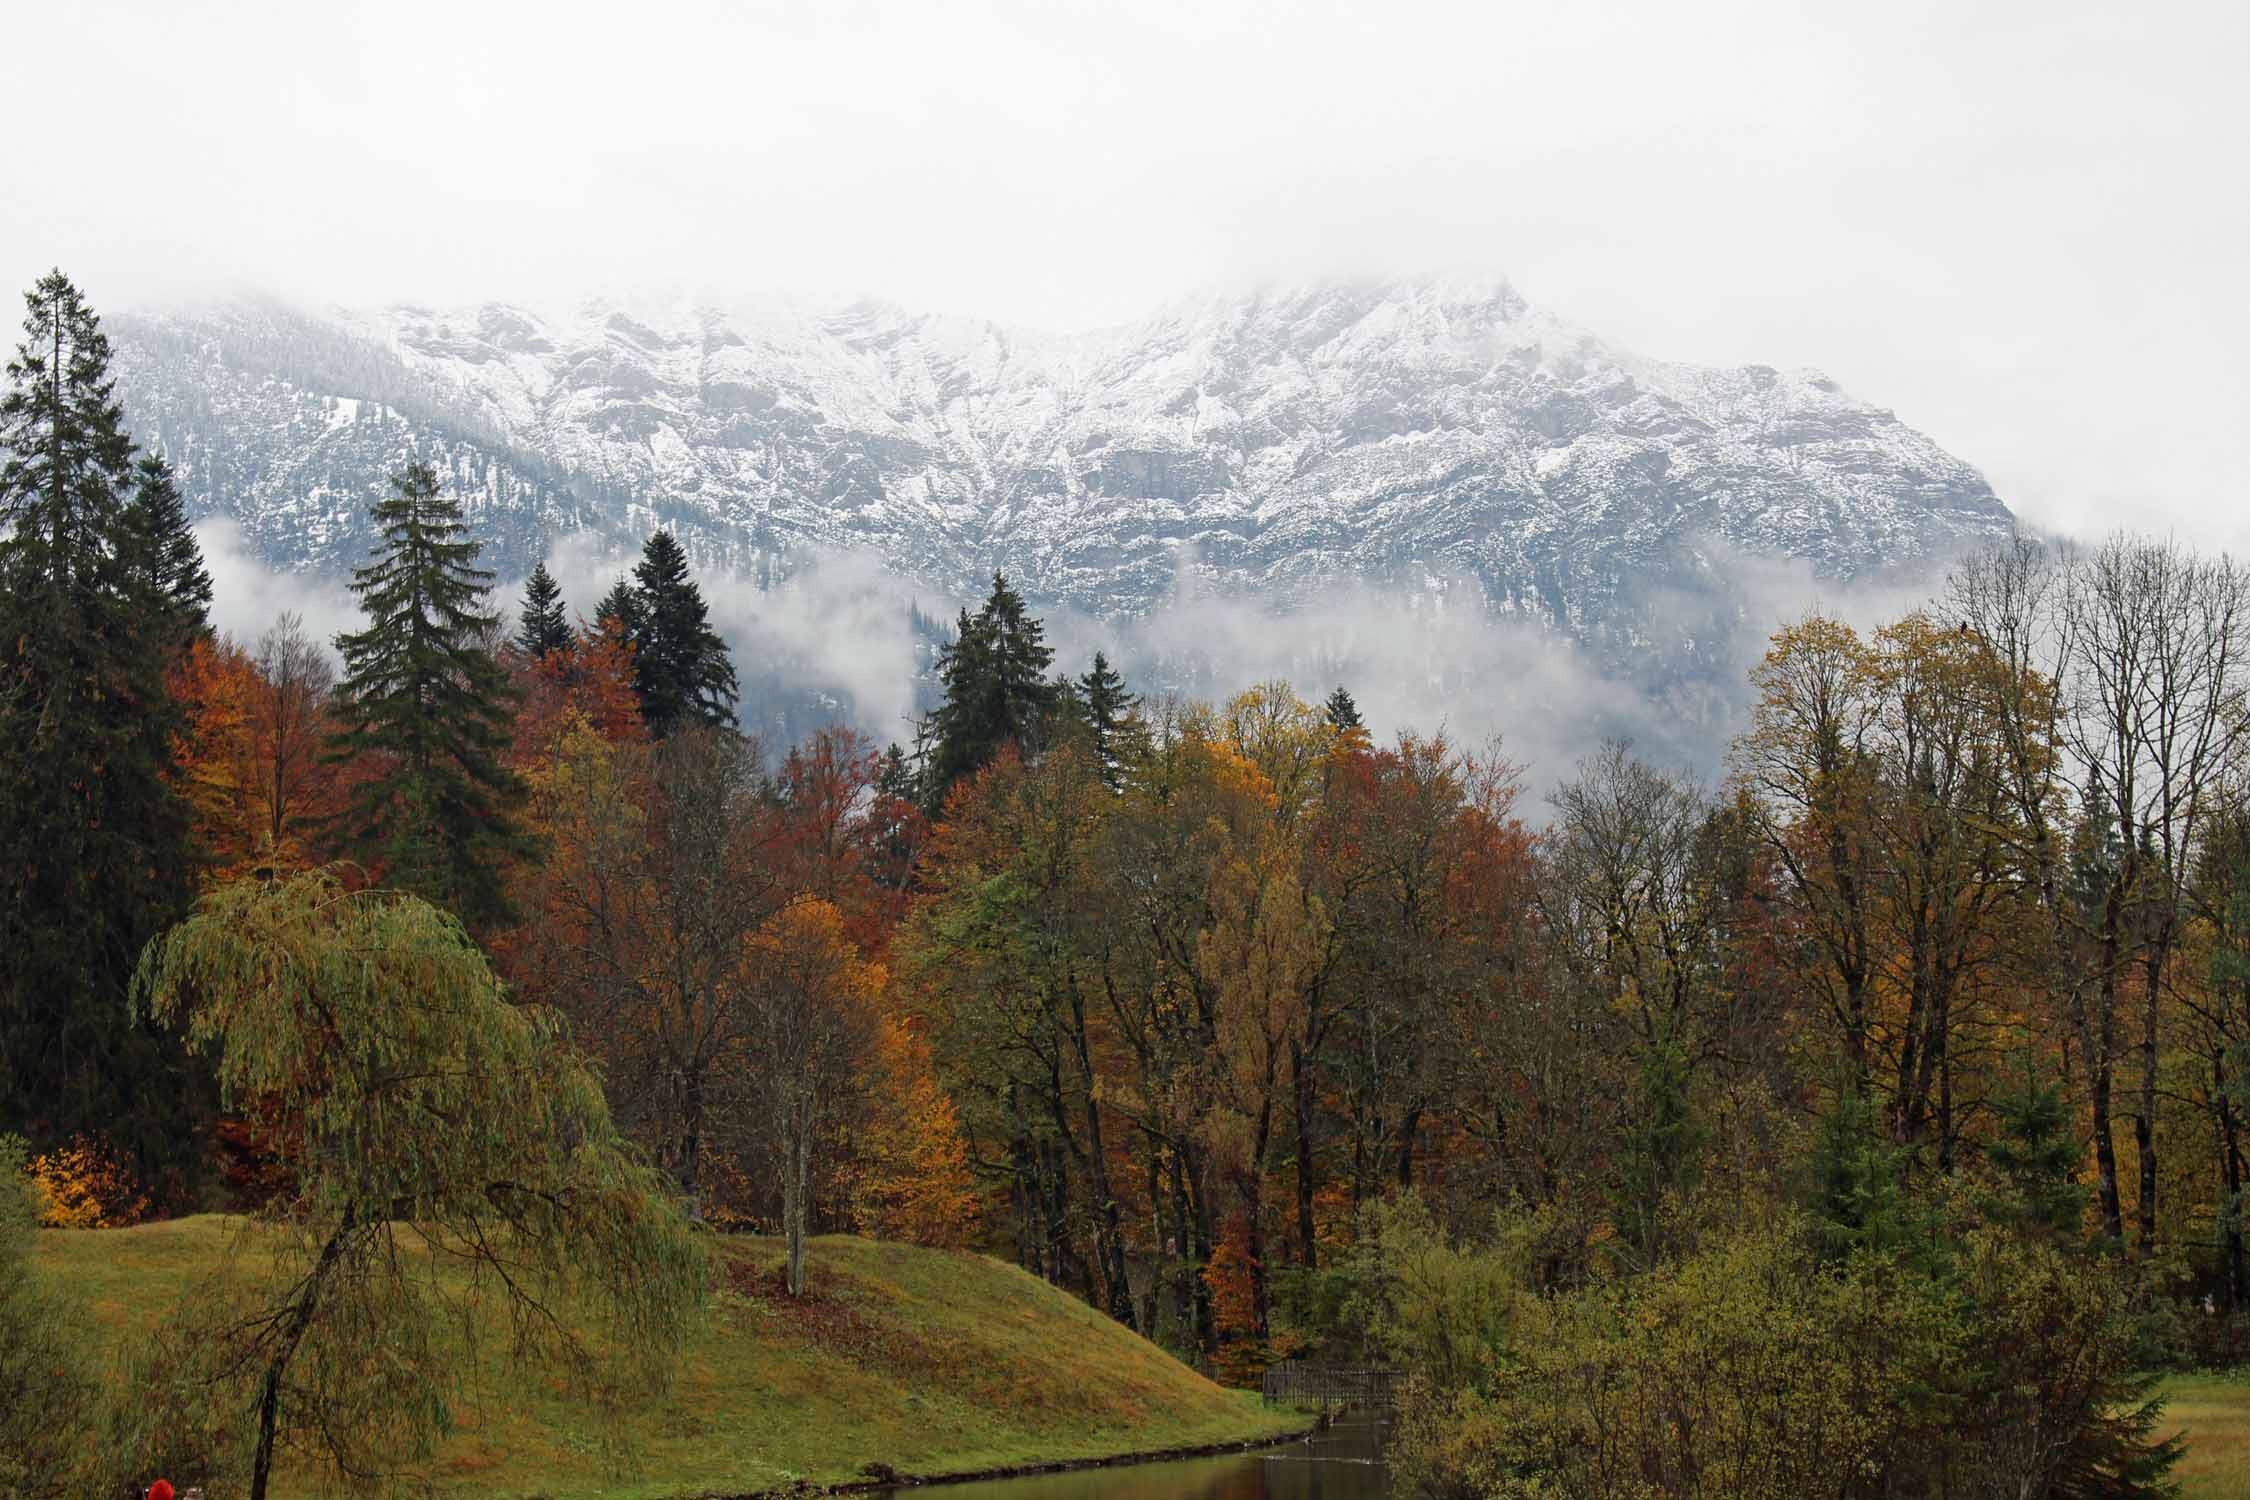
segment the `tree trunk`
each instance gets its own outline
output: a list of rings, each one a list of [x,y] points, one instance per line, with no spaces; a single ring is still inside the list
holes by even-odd
[[[301,1297],[292,1311],[282,1345],[269,1363],[263,1378],[259,1404],[259,1432],[254,1454],[249,1500],[266,1500],[275,1442],[281,1380],[314,1317],[325,1280],[357,1226],[349,1212],[324,1246],[312,1272],[307,1276]]]
[[[1254,1303],[1254,1337],[1262,1341],[1268,1337],[1270,1328],[1270,1291],[1267,1278],[1264,1191],[1266,1176],[1265,1166],[1272,1125],[1272,1090],[1269,1086],[1258,1114],[1253,1134],[1247,1229],[1247,1248]]]
[[[1091,1059],[1083,1004],[1074,988],[1072,994],[1073,1034],[1071,1038],[1083,1083],[1084,1111],[1088,1141],[1088,1173],[1096,1207],[1097,1239],[1096,1254],[1109,1316],[1131,1327],[1134,1319],[1126,1277],[1122,1228],[1116,1196],[1111,1189],[1097,1090],[1099,1085]]]
[[[2223,1053],[2214,1060],[2214,1087],[2220,1131],[2222,1177],[2227,1204],[2222,1219],[2222,1247],[2229,1311],[2239,1311],[2250,1288],[2245,1286],[2245,1251],[2241,1221],[2244,1166],[2238,1123],[2231,1103]]]
[[[1189,1163],[1176,1170],[1184,1191],[1184,1217],[1190,1231],[1187,1253],[1192,1316],[1197,1346],[1207,1357],[1217,1351],[1216,1312],[1208,1280],[1204,1274],[1209,1264],[1215,1237],[1209,1195],[1203,1191],[1199,1166]]]
[[[702,1114],[702,1078],[691,1074],[683,1083],[681,1097],[681,1130],[675,1174],[681,1195],[691,1219],[700,1219],[699,1187],[701,1118]]]
[[[1294,1127],[1296,1148],[1296,1189],[1299,1250],[1299,1262],[1306,1270],[1317,1269],[1318,1256],[1314,1206],[1316,1179],[1312,1140],[1313,1090],[1306,1053],[1301,1043],[1293,1043],[1291,1053]]]
[[[1950,1176],[1955,1169],[1957,1145],[1952,1066],[1949,1046],[1939,1059],[1938,1151],[1938,1167],[1941,1174]]]
[[[2090,1090],[2091,1119],[2097,1166],[2099,1206],[2105,1235],[2114,1242],[2122,1243],[2122,1214],[2111,1109],[2112,1071],[2106,1061],[2093,1069]]]
[[[2085,1016],[2083,995],[2074,996],[2073,1005],[2078,1012],[2087,1078],[2092,1131],[2097,1167],[2097,1197],[2105,1236],[2118,1245],[2123,1243],[2122,1214],[2112,1114],[2114,1071],[2116,995],[2115,938],[2106,941],[2102,974],[2096,992],[2100,1013],[2095,1019]]]
[[[800,1118],[792,1122],[792,1137],[787,1144],[787,1161],[784,1190],[784,1218],[788,1260],[787,1279],[790,1295],[802,1297],[806,1292],[805,1242],[809,1201],[809,1171],[812,1129],[810,1120]]]
[[[2161,930],[2148,951],[2144,967],[2143,1025],[2139,1048],[2142,1071],[2134,1133],[2137,1151],[2138,1200],[2136,1217],[2139,1240],[2136,1253],[2144,1258],[2154,1255],[2158,1242],[2158,1207],[2157,1150],[2153,1138],[2158,1099],[2158,1036],[2162,973],[2170,946]]]

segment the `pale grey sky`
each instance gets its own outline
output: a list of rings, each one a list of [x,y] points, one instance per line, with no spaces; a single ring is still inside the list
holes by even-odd
[[[17,134],[0,160],[0,279],[17,287],[59,262],[105,307],[241,285],[318,301],[556,297],[654,280],[848,294],[1057,328],[1124,320],[1182,291],[1270,275],[1466,267],[1506,271],[1526,294],[1631,349],[1684,360],[1817,365],[1978,464],[2027,518],[2084,533],[2127,524],[2250,552],[2250,491],[2238,474],[2249,400],[2250,7],[2237,3],[1774,3],[1662,0],[1658,3],[1174,0],[1133,3],[481,3],[119,3],[79,2],[14,10],[0,26],[0,91]]]

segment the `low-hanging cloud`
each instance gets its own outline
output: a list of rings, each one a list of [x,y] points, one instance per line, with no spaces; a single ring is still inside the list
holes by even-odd
[[[1523,771],[1529,815],[1544,817],[1546,795],[1605,739],[1629,739],[1644,758],[1714,781],[1752,703],[1748,675],[1774,631],[1816,609],[1865,630],[1928,601],[1936,586],[1928,574],[1844,584],[1817,579],[1805,561],[1702,547],[1708,583],[1636,589],[1633,646],[1601,652],[1530,619],[1494,611],[1474,578],[1433,579],[1409,595],[1349,581],[1285,603],[1211,588],[1189,564],[1166,604],[1142,618],[1106,621],[1064,608],[1044,612],[1057,670],[1080,674],[1101,650],[1142,695],[1221,699],[1256,683],[1284,679],[1308,700],[1347,687],[1379,742],[1410,731],[1481,751],[1494,744]],[[778,750],[828,723],[845,723],[881,743],[911,741],[914,718],[934,701],[932,620],[947,621],[964,601],[905,577],[867,552],[811,550],[797,554],[778,580],[707,567],[696,572],[715,627],[728,642],[744,686],[744,724]],[[284,610],[302,615],[308,632],[324,642],[360,623],[355,603],[341,581],[265,565],[232,522],[214,518],[196,528],[214,579],[214,625],[251,641]],[[585,617],[637,559],[583,533],[562,539],[546,558],[570,608]],[[494,597],[512,612],[525,580],[499,579]]]
[[[197,523],[193,529],[213,584],[211,619],[214,630],[244,644],[254,642],[285,613],[300,615],[306,634],[332,651],[334,637],[341,631],[359,629],[363,622],[349,591],[336,579],[300,569],[275,569],[252,548],[234,519],[216,514]]]
[[[1606,739],[1625,739],[1646,759],[1713,782],[1723,775],[1727,745],[1745,724],[1752,700],[1749,675],[1776,630],[1815,611],[1865,630],[1923,604],[1937,585],[1930,575],[1842,583],[1818,579],[1805,561],[1702,545],[1709,576],[1703,588],[1635,586],[1634,645],[1604,653],[1528,618],[1495,612],[1475,578],[1440,579],[1406,597],[1359,582],[1342,583],[1287,607],[1184,582],[1164,609],[1122,626],[1065,615],[1053,632],[1066,661],[1103,647],[1140,689],[1218,698],[1265,679],[1284,679],[1308,699],[1345,686],[1379,741],[1401,733],[1442,734],[1457,747],[1482,751],[1494,743],[1523,773],[1529,814],[1543,817],[1545,796]]]
[[[792,742],[823,721],[845,722],[883,741],[909,738],[924,653],[911,624],[915,608],[943,619],[956,605],[947,595],[908,583],[871,554],[812,550],[772,586],[732,570],[698,569],[697,577],[714,627],[728,642],[756,725],[770,737]],[[571,608],[587,618],[619,579],[628,577],[638,556],[610,548],[584,533],[563,539],[545,560]],[[498,593],[511,603],[521,596],[523,579],[504,580]]]

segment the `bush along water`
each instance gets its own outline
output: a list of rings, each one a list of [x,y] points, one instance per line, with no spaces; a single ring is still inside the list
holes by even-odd
[[[2178,1441],[2161,1437],[2146,1364],[2150,1329],[2139,1302],[2145,1276],[2081,1237],[2070,1153],[2046,1150],[2051,1112],[2029,1106],[2009,1112],[2010,1145],[1976,1172],[1900,1192],[1905,1160],[1884,1146],[1863,1109],[1847,1099],[1816,1128],[1793,1193],[1701,1195],[1671,1201],[1665,1237],[1678,1253],[1642,1270],[1638,1246],[1590,1246],[1568,1285],[1540,1285],[1539,1225],[1508,1220],[1475,1248],[1447,1245],[1432,1224],[1391,1216],[1377,1229],[1390,1269],[1367,1283],[1365,1328],[1386,1353],[1417,1373],[1402,1403],[1393,1457],[1405,1488],[1445,1500],[1656,1500],[1721,1494],[1737,1500],[1794,1500],[1812,1494],[1883,1500],[2141,1500],[2168,1495]]]

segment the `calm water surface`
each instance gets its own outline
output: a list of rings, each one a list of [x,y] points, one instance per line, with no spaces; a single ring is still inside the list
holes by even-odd
[[[924,1491],[897,1491],[894,1496],[925,1495],[931,1500],[1387,1500],[1387,1471],[1381,1460],[1381,1429],[1372,1421],[1349,1414],[1337,1425],[1309,1440],[1244,1454],[945,1486]]]

